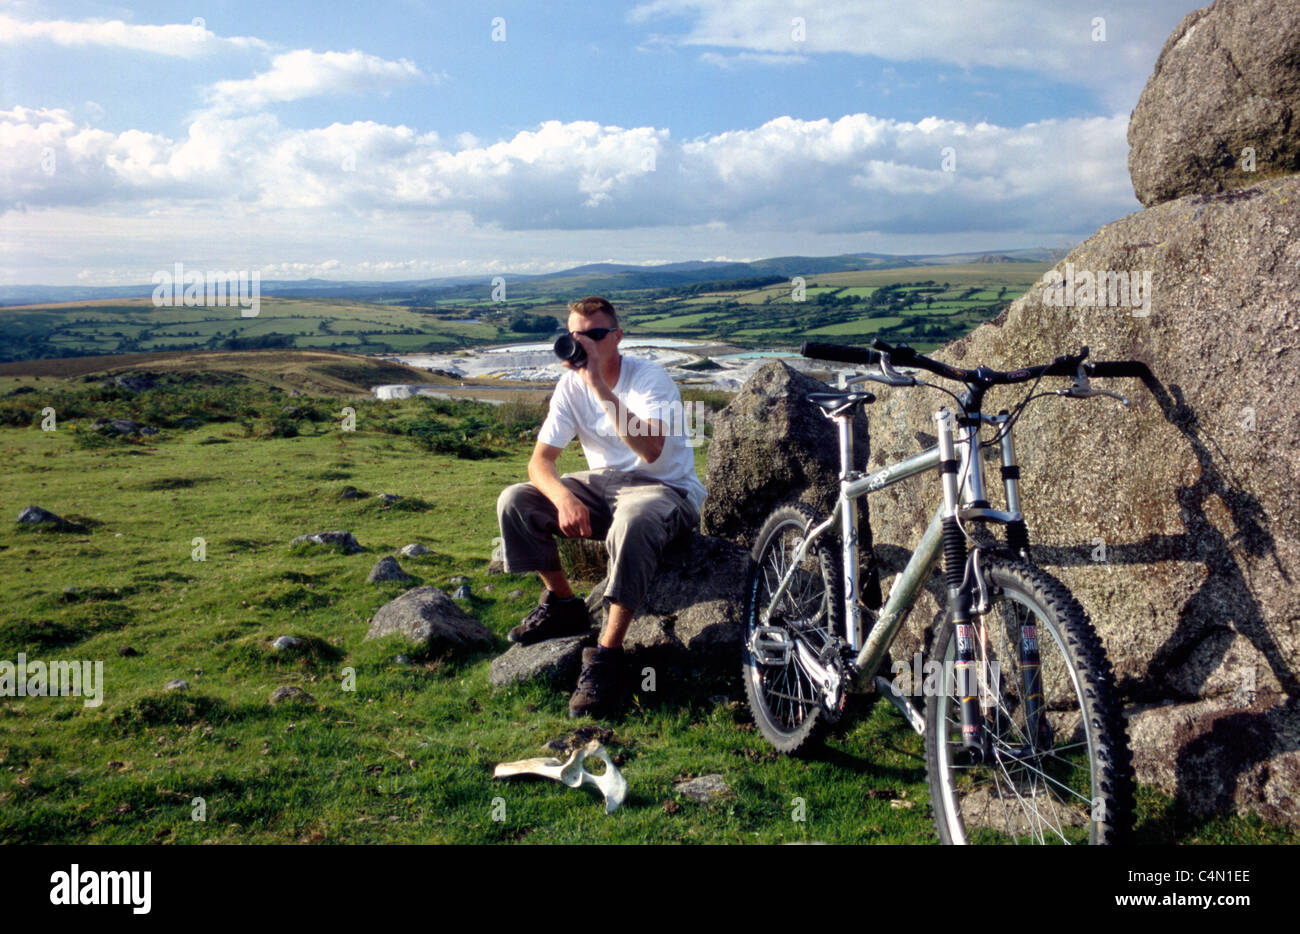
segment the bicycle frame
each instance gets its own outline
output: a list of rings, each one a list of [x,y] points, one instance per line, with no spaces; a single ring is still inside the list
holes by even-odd
[[[969,521],[980,520],[1006,524],[1021,521],[1014,443],[1005,412],[993,417],[974,411],[959,426],[952,410],[944,406],[935,414],[938,442],[934,447],[867,476],[852,469],[854,458],[852,428],[853,406],[846,404],[829,415],[837,424],[840,457],[839,494],[833,514],[813,528],[806,539],[800,543],[762,618],[765,625],[813,544],[839,519],[844,587],[842,598],[846,642],[855,655],[853,681],[872,678],[943,552],[945,520]],[[856,501],[902,480],[936,469],[940,470],[944,501],[935,511],[911,557],[895,581],[864,643],[861,637],[862,617],[858,599],[859,561]],[[1000,440],[1003,484],[1008,510],[993,510],[985,497],[983,468],[979,453],[979,428],[984,422],[1006,428]],[[977,585],[967,574],[962,586],[949,588],[949,599],[955,622],[969,620],[971,611],[983,611],[984,595],[979,606],[972,606],[971,596]],[[969,671],[975,662],[969,644],[958,654],[957,667]],[[972,724],[976,723],[976,697],[963,698]],[[915,711],[904,710],[914,729],[924,732]],[[841,391],[862,377],[847,380],[840,376]]]

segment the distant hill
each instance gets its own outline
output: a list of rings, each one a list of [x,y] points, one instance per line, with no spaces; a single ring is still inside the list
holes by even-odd
[[[785,256],[742,262],[716,261],[690,261],[651,265],[591,263],[547,274],[504,274],[508,286],[525,284],[532,295],[666,288],[697,283],[778,275],[788,277],[838,272],[924,266],[982,263],[1050,263],[1052,256],[1045,248],[1006,251],[900,255],[857,253],[823,257]],[[494,276],[483,274],[390,282],[329,280],[316,278],[301,280],[261,280],[260,289],[262,296],[349,299],[358,301],[420,304],[482,296]],[[150,284],[119,286],[85,286],[0,285],[0,306],[24,305],[151,297],[155,287]]]
[[[95,375],[108,377],[143,371],[158,373],[228,373],[284,390],[323,395],[368,395],[372,386],[387,383],[423,383],[439,381],[429,373],[395,362],[365,356],[327,351],[297,350],[251,350],[236,352],[168,352],[74,357],[0,363],[0,380],[6,383],[14,377],[40,377],[68,379]]]

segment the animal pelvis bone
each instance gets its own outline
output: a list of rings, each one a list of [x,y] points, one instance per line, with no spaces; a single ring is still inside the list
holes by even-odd
[[[595,785],[604,796],[607,814],[612,814],[626,799],[627,783],[600,742],[592,739],[585,747],[573,751],[566,762],[550,757],[540,757],[498,764],[495,768],[494,779],[527,774],[536,775],[556,780],[569,787],[577,788],[584,784]],[[593,774],[584,767],[583,762],[589,757],[594,757],[604,761],[605,769],[601,775]]]

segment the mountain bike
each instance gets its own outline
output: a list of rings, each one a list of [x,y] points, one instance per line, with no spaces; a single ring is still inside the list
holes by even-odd
[[[839,376],[838,391],[807,395],[837,426],[840,464],[838,500],[827,516],[801,504],[778,506],[755,537],[745,597],[742,672],[750,711],[761,734],[781,753],[798,753],[844,717],[849,693],[864,682],[895,704],[924,740],[927,779],[940,842],[1117,843],[1132,826],[1134,789],[1129,744],[1109,660],[1086,614],[1064,585],[1033,563],[1021,503],[1012,428],[1028,403],[1049,394],[1078,399],[1107,395],[1129,405],[1123,395],[1091,385],[1092,377],[1150,377],[1146,364],[1130,361],[1085,363],[1088,347],[1044,365],[1002,372],[983,366],[964,370],[927,357],[909,347],[876,340],[870,348],[807,342],[800,347],[803,357],[875,368]],[[942,500],[882,606],[863,605],[860,584],[858,499],[931,470],[939,473]],[[854,468],[853,418],[876,396],[853,385],[866,382],[941,390],[957,402],[935,412],[937,444],[869,475]],[[893,680],[877,674],[898,631],[941,558],[947,612],[932,634],[928,658],[893,663]],[[986,495],[982,448],[998,450],[1006,509],[994,509]],[[987,389],[1030,382],[1020,404],[991,416],[981,411]],[[1068,388],[1035,393],[1043,377],[1072,377]],[[898,368],[961,383],[961,395]],[[911,698],[924,697],[923,711]]]

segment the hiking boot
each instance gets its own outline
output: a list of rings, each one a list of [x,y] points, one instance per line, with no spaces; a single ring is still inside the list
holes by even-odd
[[[570,718],[589,716],[596,718],[608,717],[617,713],[622,705],[625,686],[624,653],[622,649],[612,650],[603,650],[598,647],[584,649],[582,653],[582,669],[578,679],[577,688],[571,696],[568,709]]]
[[[528,645],[558,637],[583,634],[593,628],[593,623],[584,601],[576,596],[563,599],[556,596],[554,592],[547,590],[542,600],[507,636],[509,641],[524,645]]]

